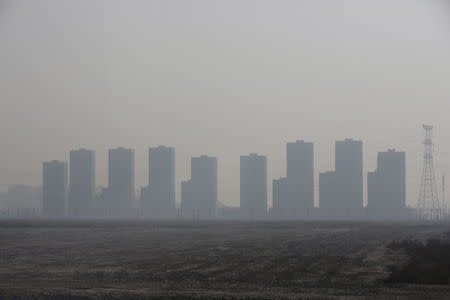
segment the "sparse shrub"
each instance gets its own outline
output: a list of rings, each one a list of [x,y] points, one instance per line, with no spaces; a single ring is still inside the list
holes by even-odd
[[[446,240],[430,239],[424,243],[416,240],[395,241],[389,244],[388,248],[395,250],[403,250],[409,257],[408,263],[402,267],[391,267],[391,275],[387,281],[394,283],[437,284],[449,284],[450,280],[450,243]]]

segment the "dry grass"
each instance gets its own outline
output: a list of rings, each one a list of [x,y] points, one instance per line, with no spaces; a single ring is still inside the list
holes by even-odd
[[[224,299],[283,298],[376,299],[382,296],[405,298],[425,296],[438,299],[450,291],[449,286],[393,286],[383,283],[389,276],[390,266],[405,263],[406,254],[385,247],[393,240],[415,239],[422,240],[439,237],[449,229],[446,225],[395,224],[342,222],[285,222],[281,223],[209,222],[155,222],[73,221],[69,222],[47,221],[0,221],[0,297],[12,296],[54,298],[70,295],[88,299],[94,297],[177,299],[189,297],[197,299]]]

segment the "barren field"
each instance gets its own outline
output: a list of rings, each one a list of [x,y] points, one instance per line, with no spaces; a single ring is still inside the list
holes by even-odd
[[[0,299],[7,299],[186,299],[298,299],[446,299],[450,293],[450,285],[386,284],[392,266],[400,267],[407,263],[409,258],[403,251],[386,248],[389,243],[402,240],[440,238],[450,229],[446,224],[436,225],[395,223],[306,222],[188,222],[96,221],[0,221]]]

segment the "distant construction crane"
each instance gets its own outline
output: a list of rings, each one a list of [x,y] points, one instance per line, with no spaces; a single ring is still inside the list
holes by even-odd
[[[433,155],[434,147],[432,139],[432,134],[433,126],[427,125],[423,125],[425,132],[425,138],[423,142],[424,146],[424,156],[422,176],[418,200],[418,208],[420,217],[425,219],[432,220],[438,220],[441,216],[441,212],[440,205],[438,197],[438,193],[435,176],[433,159]]]

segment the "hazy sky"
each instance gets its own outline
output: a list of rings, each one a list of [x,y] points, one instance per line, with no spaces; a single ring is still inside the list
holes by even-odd
[[[285,175],[285,142],[301,139],[315,142],[317,173],[334,169],[334,141],[348,137],[364,140],[365,172],[375,169],[376,152],[394,148],[407,152],[408,204],[415,204],[422,162],[422,122],[435,124],[436,160],[437,177],[450,170],[450,12],[444,0],[306,0],[289,1],[203,0],[199,1],[27,0],[0,1],[0,185],[23,183],[37,185],[41,182],[42,162],[53,159],[68,160],[68,150],[81,147],[97,150],[97,183],[106,185],[107,148],[119,146],[136,148],[136,175],[137,187],[147,183],[147,147],[162,144],[177,147],[177,182],[189,178],[191,156],[205,154],[219,156],[219,201],[228,204],[239,204],[239,155],[257,152],[268,156],[270,181]]]

